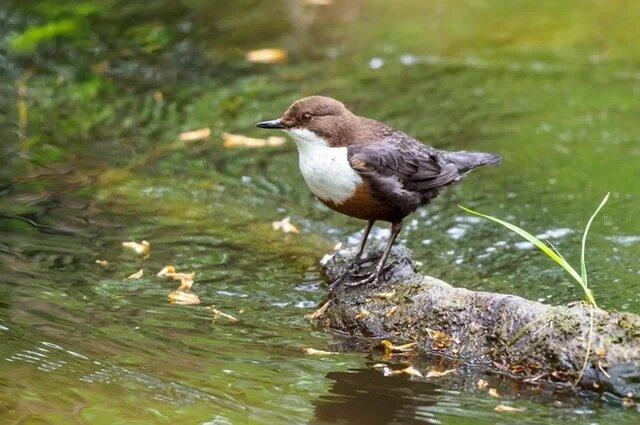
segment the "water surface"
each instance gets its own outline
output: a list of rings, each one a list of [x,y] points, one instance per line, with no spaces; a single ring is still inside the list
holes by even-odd
[[[222,148],[223,131],[265,137],[255,122],[276,117],[296,98],[317,93],[337,97],[358,113],[384,121],[436,147],[496,152],[505,158],[502,166],[478,171],[408,219],[400,239],[412,249],[422,271],[470,289],[510,293],[559,305],[581,298],[578,290],[561,269],[502,228],[466,215],[457,204],[508,219],[551,241],[571,263],[578,264],[580,239],[586,221],[607,191],[613,195],[593,227],[587,251],[591,284],[601,307],[640,313],[640,205],[636,189],[640,176],[640,89],[639,6],[629,2],[568,1],[542,5],[533,1],[472,1],[338,2],[324,7],[301,1],[174,2],[68,1],[11,1],[0,6],[0,182],[0,416],[5,423],[267,423],[533,423],[637,423],[639,414],[608,397],[535,389],[464,366],[452,379],[419,380],[383,376],[373,365],[382,361],[381,352],[360,351],[356,342],[312,329],[305,318],[325,297],[318,259],[338,242],[357,243],[364,224],[331,212],[313,199],[299,174],[294,144],[256,150]],[[174,306],[166,300],[176,285],[153,276],[167,263],[197,275],[193,290],[204,302],[198,306]],[[141,265],[119,245],[123,240],[150,240],[153,249],[141,279],[122,281]],[[248,50],[265,47],[287,48],[289,60],[280,64],[249,64],[243,57]],[[176,138],[181,131],[211,127],[210,141],[185,145]],[[285,235],[272,229],[271,222],[289,216],[301,233]],[[500,402],[474,387],[479,377],[490,380],[504,396]],[[305,357],[301,347],[346,351],[338,356]],[[211,306],[240,318],[238,324],[213,318]],[[525,408],[523,413],[501,414],[493,411],[499,403]],[[373,236],[383,239],[389,232],[381,227]],[[105,270],[94,263],[103,258],[110,262]],[[426,368],[441,360],[422,359]]]

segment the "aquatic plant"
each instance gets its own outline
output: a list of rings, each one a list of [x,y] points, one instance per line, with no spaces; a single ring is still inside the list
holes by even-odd
[[[492,216],[480,213],[461,206],[459,207],[469,213],[477,216],[485,218],[500,224],[521,236],[539,249],[564,269],[580,285],[584,292],[586,299],[593,307],[597,306],[592,290],[588,286],[585,253],[587,236],[593,221],[607,201],[610,194],[608,192],[588,221],[583,234],[581,246],[581,273],[578,273],[565,259],[553,245],[548,245],[527,231],[513,224]]]

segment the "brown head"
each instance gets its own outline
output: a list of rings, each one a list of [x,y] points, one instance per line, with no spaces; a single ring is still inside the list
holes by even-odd
[[[316,136],[324,140],[330,147],[348,146],[354,138],[354,127],[358,122],[359,118],[352,113],[340,102],[332,98],[320,96],[310,96],[299,100],[291,105],[281,118],[273,120],[260,122],[257,126],[263,128],[286,130],[299,143],[307,137],[312,137]]]

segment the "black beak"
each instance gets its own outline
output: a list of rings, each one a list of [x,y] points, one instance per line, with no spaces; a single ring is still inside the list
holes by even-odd
[[[280,119],[274,119],[276,120],[272,120],[260,122],[256,124],[257,127],[269,129],[283,129],[286,127],[281,123]]]

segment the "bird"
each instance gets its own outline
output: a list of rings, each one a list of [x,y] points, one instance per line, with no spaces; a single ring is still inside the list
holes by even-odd
[[[421,142],[382,122],[354,114],[341,102],[332,98],[316,95],[296,100],[280,118],[259,122],[255,126],[265,129],[280,129],[289,134],[297,146],[299,155],[299,167],[305,182],[316,198],[330,209],[351,217],[368,221],[357,252],[343,274],[330,283],[329,290],[333,291],[358,268],[370,231],[377,220],[391,223],[391,233],[381,257],[372,273],[361,279],[343,284],[352,287],[365,284],[378,285],[393,245],[402,228],[403,219],[420,207],[428,204],[439,195],[442,189],[455,183],[472,170],[481,166],[500,164],[502,158],[498,155],[477,152],[440,150]]]

